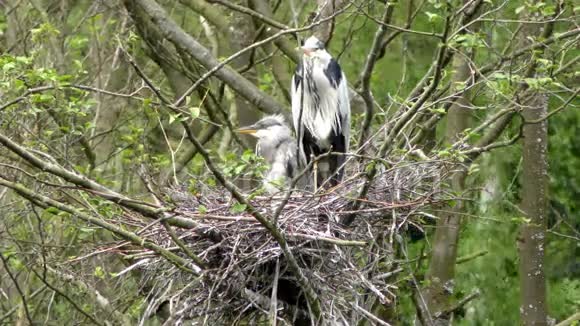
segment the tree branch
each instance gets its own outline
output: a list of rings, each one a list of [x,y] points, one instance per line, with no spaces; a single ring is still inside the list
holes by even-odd
[[[393,140],[405,125],[409,119],[411,119],[437,88],[441,79],[447,45],[445,44],[451,24],[450,15],[447,15],[446,21],[443,34],[443,44],[440,45],[436,59],[433,63],[430,71],[433,71],[433,77],[429,87],[427,87],[412,107],[398,118],[395,124],[388,133],[379,150],[378,157],[385,157],[393,145]],[[370,188],[377,171],[376,164],[372,163],[371,169],[366,175],[366,180],[358,194],[357,198],[364,198]],[[342,224],[349,225],[353,222],[356,214],[355,213],[345,216],[341,221]],[[353,205],[353,211],[355,211],[361,206],[361,201],[355,201]]]
[[[188,96],[208,78],[214,74],[243,97],[258,108],[268,114],[279,113],[285,112],[284,107],[279,104],[276,100],[263,92],[253,84],[230,67],[227,64],[242,54],[262,44],[255,44],[240,51],[221,62],[214,58],[210,51],[203,46],[187,33],[168,16],[164,9],[152,0],[125,0],[125,5],[129,8],[132,4],[137,4],[152,18],[153,22],[157,24],[164,37],[177,46],[185,50],[188,54],[202,65],[209,71],[205,74],[176,101],[174,105],[177,106],[184,102],[186,97]]]
[[[22,304],[21,302],[20,304],[12,306],[9,311],[4,314],[5,315],[0,316],[0,323],[1,323],[15,312],[17,311]],[[29,299],[33,299],[45,290],[47,289],[47,285],[43,285],[32,293],[31,295],[30,293]]]
[[[217,7],[210,4],[206,1],[202,0],[179,0],[179,2],[191,9],[202,16],[213,25],[221,32],[226,35],[230,35],[229,24],[228,20],[224,18],[227,16],[227,12],[221,10]],[[127,3],[127,1],[124,2]]]
[[[10,181],[0,175],[0,185],[10,188],[24,198],[41,207],[45,208],[52,207],[71,214],[88,223],[98,226],[111,232],[136,245],[153,251],[166,259],[180,269],[186,272],[199,275],[202,270],[198,267],[182,258],[159,246],[140,237],[134,233],[125,230],[107,222],[102,219],[94,217],[79,210],[71,206],[62,203],[40,194],[25,187],[24,185]],[[192,266],[191,268],[187,266]]]
[[[374,100],[370,88],[370,79],[380,52],[382,41],[387,31],[385,24],[380,24],[377,29],[370,49],[367,55],[367,59],[364,66],[361,76],[362,88],[361,95],[365,103],[365,116],[362,127],[358,143],[358,148],[362,147],[367,137],[368,132],[372,122],[374,106]],[[387,23],[391,21],[395,5],[387,2],[381,21],[383,23]]]
[[[569,317],[565,320],[555,325],[558,326],[569,326],[574,325],[574,322],[580,320],[580,312],[577,312]]]
[[[33,268],[32,271],[42,283],[63,298],[71,305],[72,305],[74,309],[78,311],[87,318],[93,323],[97,325],[104,325],[96,320],[96,319],[78,305],[76,301],[72,299],[65,293],[48,282],[44,276],[45,275],[39,275]]]
[[[140,202],[120,194],[82,175],[64,168],[39,157],[2,134],[0,134],[0,143],[35,167],[43,171],[59,176],[67,181],[94,193],[103,198],[140,213],[148,217],[155,219],[162,218],[162,213],[168,208],[158,207],[145,202]],[[195,228],[196,222],[180,217],[173,217],[166,220],[169,224],[185,228]]]
[[[436,317],[447,315],[451,314],[456,312],[463,307],[468,303],[481,295],[480,291],[478,290],[477,290],[472,293],[466,296],[453,305],[449,307],[442,311],[436,313],[435,316]]]
[[[577,99],[577,96],[580,92],[580,88],[579,88],[574,91],[574,92],[568,99],[568,100],[564,102],[561,106],[551,112],[550,112],[544,117],[534,120],[524,121],[525,124],[535,124],[540,123],[548,119],[554,115],[565,109],[573,100]]]
[[[13,283],[21,299],[23,308],[27,319],[29,323],[29,325],[34,325],[28,306],[27,302],[26,297],[19,284],[18,281],[11,271],[8,261],[11,257],[4,257],[4,254],[0,252],[0,259],[3,263],[4,269]]]
[[[246,7],[230,2],[226,0],[207,0],[208,2],[213,3],[217,3],[235,11],[241,12],[259,20],[266,24],[282,30],[289,29],[290,27],[279,22],[275,20],[270,17]]]

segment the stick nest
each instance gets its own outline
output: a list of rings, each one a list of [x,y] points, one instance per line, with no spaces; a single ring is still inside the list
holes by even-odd
[[[429,205],[446,200],[440,182],[448,172],[443,162],[401,163],[379,172],[357,211],[352,211],[353,204],[366,179],[362,173],[353,171],[347,175],[356,175],[345,180],[339,187],[321,194],[294,192],[277,218],[277,226],[286,239],[293,254],[318,297],[321,307],[323,324],[339,324],[352,325],[362,319],[373,319],[369,315],[373,305],[377,300],[386,305],[393,303],[393,275],[402,270],[394,262],[393,243],[400,241],[409,223],[420,224],[420,211]],[[245,324],[249,319],[265,324],[275,316],[280,324],[292,324],[309,318],[309,308],[278,241],[223,188],[197,184],[198,193],[194,194],[182,188],[175,188],[168,191],[175,207],[174,214],[196,220],[197,226],[191,229],[173,229],[188,250],[202,259],[205,264],[203,269],[191,262],[198,274],[185,272],[170,262],[148,251],[132,252],[133,267],[141,269],[145,281],[150,287],[150,303],[144,318],[158,310],[160,305],[169,303],[170,319],[166,322],[171,324],[193,319],[212,325]],[[148,239],[184,258],[189,259],[185,252],[171,238],[166,228],[159,224],[147,225],[143,221],[135,220],[147,229]],[[274,221],[273,214],[282,201],[282,197],[255,197],[248,200],[260,213]],[[347,226],[340,223],[348,214],[355,214],[354,222]],[[273,288],[277,295],[272,295]]]

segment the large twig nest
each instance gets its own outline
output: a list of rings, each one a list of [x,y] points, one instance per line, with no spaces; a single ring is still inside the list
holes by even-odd
[[[370,305],[376,298],[386,304],[394,299],[386,272],[392,269],[393,239],[413,217],[416,212],[427,205],[443,199],[439,181],[445,172],[444,163],[431,161],[402,164],[379,173],[359,209],[354,213],[351,206],[366,179],[361,175],[345,180],[340,187],[322,195],[315,195],[298,192],[291,196],[277,220],[277,225],[286,238],[303,271],[319,296],[325,320],[353,324],[366,315]],[[271,310],[272,286],[277,283],[277,317],[287,321],[308,316],[308,309],[292,274],[288,269],[280,246],[266,229],[245,211],[238,212],[239,206],[224,189],[198,184],[198,194],[193,195],[182,189],[171,189],[171,196],[176,204],[175,213],[195,219],[198,224],[194,229],[175,231],[189,249],[207,264],[200,276],[183,272],[167,261],[144,252],[139,263],[147,283],[152,284],[150,314],[163,302],[171,302],[171,323],[184,319],[201,318],[209,324],[230,324],[252,316],[266,321]],[[148,231],[149,239],[187,258],[160,224]],[[261,213],[271,218],[282,198],[256,197],[248,201]],[[345,226],[338,223],[343,215],[353,214],[357,216],[353,225]]]

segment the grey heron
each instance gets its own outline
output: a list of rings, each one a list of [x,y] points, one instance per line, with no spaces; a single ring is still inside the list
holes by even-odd
[[[290,129],[285,122],[283,116],[279,115],[275,115],[265,117],[251,125],[238,129],[238,133],[251,135],[258,138],[256,149],[257,154],[263,157],[270,167],[264,179],[264,187],[267,192],[271,194],[278,192],[279,190],[276,184],[280,182],[286,182],[292,179],[297,172],[298,167],[298,163],[296,155],[297,151],[297,146]]]
[[[301,48],[303,55],[292,79],[292,89],[291,96],[293,121],[298,140],[298,145],[303,163],[308,164],[312,158],[330,151],[344,153],[348,152],[350,129],[350,105],[346,78],[339,64],[325,49],[324,43],[314,36],[310,36],[303,44]],[[330,177],[330,186],[337,185],[342,179],[343,175],[345,156],[341,155],[332,155],[322,158],[314,169],[321,171],[315,178],[315,189]]]

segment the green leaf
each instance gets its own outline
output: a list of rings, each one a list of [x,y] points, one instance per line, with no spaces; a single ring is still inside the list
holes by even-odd
[[[33,60],[31,59],[33,58],[21,56],[18,56],[14,59],[16,59],[16,62],[27,65],[31,64]]]
[[[101,266],[97,266],[94,271],[94,276],[98,277],[96,278],[104,279],[105,277],[105,273],[102,267]]]
[[[511,221],[516,223],[519,224],[529,224],[531,221],[531,219],[523,216],[518,216],[520,217],[513,217],[512,216]]]
[[[19,271],[23,270],[24,266],[24,265],[21,260],[17,259],[13,255],[9,261],[9,265],[10,263],[11,267],[17,271]]]
[[[430,22],[435,22],[441,19],[441,16],[435,13],[427,12],[424,13],[428,16],[429,23]]]
[[[454,90],[456,91],[460,91],[464,90],[467,86],[467,82],[465,81],[456,81],[453,86]]]
[[[494,72],[491,77],[495,79],[507,79],[507,77],[504,73],[498,72]]]
[[[247,207],[245,204],[237,203],[236,203],[231,207],[230,211],[233,213],[241,213],[245,211]]]
[[[30,30],[33,42],[45,41],[48,38],[60,34],[60,31],[54,27],[54,26],[49,23],[43,23],[37,28]]]
[[[255,154],[252,150],[248,149],[247,149],[243,152],[242,156],[242,160],[248,162],[252,160],[255,156]]]
[[[95,229],[88,228],[84,228],[82,227],[78,230],[80,230],[79,239],[82,240],[89,238],[95,231]]]
[[[437,152],[438,157],[439,156],[442,157],[449,157],[450,155],[450,154],[449,150],[444,149]]]
[[[236,167],[235,166],[234,173],[234,174],[238,175],[241,174],[244,169],[245,169],[246,165],[245,164],[241,164]]]
[[[198,212],[202,214],[205,214],[207,211],[207,207],[203,205],[199,205],[201,206],[198,206]]]
[[[377,163],[373,161],[371,162],[365,166],[365,173],[369,173],[375,168],[376,164]]]
[[[95,232],[95,229],[91,228],[86,228],[82,227],[81,226],[80,231],[86,233],[91,233]]]
[[[210,178],[206,179],[206,184],[211,187],[215,187],[217,184],[216,180],[213,178]]]
[[[198,107],[190,107],[189,110],[190,114],[192,119],[195,119],[199,117],[200,113],[200,108]]]
[[[58,208],[54,207],[49,207],[44,210],[47,213],[53,214],[55,215],[59,213],[61,211]]]
[[[2,68],[2,69],[4,72],[8,72],[10,70],[14,69],[16,66],[17,65],[13,62],[9,62],[5,64],[4,64]]]
[[[556,12],[556,7],[553,5],[547,5],[541,9],[541,13],[545,16],[553,16]]]
[[[172,124],[175,120],[179,118],[181,114],[179,113],[177,114],[170,114],[169,117],[169,124]]]
[[[474,163],[469,166],[468,175],[471,175],[476,173],[480,171],[479,166],[479,164]]]
[[[431,112],[441,114],[445,114],[446,112],[444,108],[430,108],[432,109],[427,109]]]

